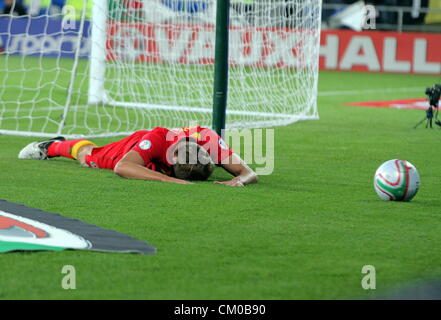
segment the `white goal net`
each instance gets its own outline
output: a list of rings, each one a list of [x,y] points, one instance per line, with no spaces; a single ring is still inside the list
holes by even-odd
[[[12,16],[12,12],[0,16],[0,133],[45,136],[60,134],[67,136],[110,136],[127,134],[137,130],[163,126],[173,128],[187,125],[189,121],[211,127],[212,118],[215,40],[216,0],[93,0],[93,10],[72,13],[71,7],[65,7],[60,10],[41,10],[37,15]],[[317,119],[317,91],[321,4],[320,0],[237,0],[230,3],[229,51],[229,88],[227,102],[227,128],[242,128],[284,125],[300,120]],[[92,0],[79,0],[83,8],[90,9]]]

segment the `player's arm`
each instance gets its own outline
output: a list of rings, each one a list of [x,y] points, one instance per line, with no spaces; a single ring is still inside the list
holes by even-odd
[[[146,168],[143,158],[135,150],[131,150],[117,163],[113,171],[118,175],[124,178],[132,179],[149,180],[167,182],[171,182],[181,184],[192,184],[191,182],[171,177],[161,173]]]
[[[237,154],[233,152],[232,154],[221,162],[221,166],[235,177],[230,180],[220,182],[216,180],[214,183],[218,184],[222,184],[232,186],[243,186],[249,184],[258,182],[258,176]]]

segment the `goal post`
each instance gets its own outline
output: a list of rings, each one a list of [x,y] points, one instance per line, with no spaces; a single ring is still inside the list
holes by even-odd
[[[93,0],[92,18],[91,25],[91,38],[90,67],[89,77],[88,100],[88,105],[94,105],[104,103],[106,102],[104,84],[105,74],[106,52],[107,26],[108,5],[106,0]]]
[[[213,105],[212,128],[220,135],[222,135],[222,130],[225,129],[227,103],[228,87],[228,59],[229,37],[228,38],[229,30],[229,14],[230,0],[218,1],[217,2],[216,27],[215,54],[213,101]]]
[[[0,91],[0,133],[50,137],[54,135],[99,137],[125,135],[137,130],[162,126],[174,128],[193,122],[220,130],[226,122],[226,128],[247,128],[286,125],[300,120],[317,119],[317,92],[321,5],[322,0],[185,0],[93,0],[92,17],[83,14],[76,17],[73,27],[66,28],[63,12],[45,11],[36,16],[14,17],[10,15],[0,15]],[[216,8],[229,3],[229,27],[218,30],[227,33],[229,40],[216,39],[216,16],[222,11]],[[215,59],[226,68],[215,76]],[[215,46],[223,52],[223,58],[215,54]],[[228,91],[217,88],[218,84],[228,85]],[[86,7],[92,0],[80,0]],[[217,96],[217,92],[224,92],[225,96]]]

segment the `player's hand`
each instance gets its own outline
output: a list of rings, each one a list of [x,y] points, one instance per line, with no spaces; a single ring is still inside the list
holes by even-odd
[[[239,187],[244,187],[244,185],[237,177],[230,180],[219,182],[221,181],[214,181],[214,184],[221,184],[230,186]]]

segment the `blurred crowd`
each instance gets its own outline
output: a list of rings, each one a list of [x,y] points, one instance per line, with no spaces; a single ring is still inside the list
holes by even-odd
[[[388,7],[392,9],[395,7],[405,7],[409,9],[413,8],[414,12],[408,12],[404,13],[402,23],[405,25],[417,25],[427,22],[426,13],[418,10],[428,8],[441,9],[441,0],[364,0],[365,4],[370,5]],[[323,12],[323,20],[325,21],[348,5],[358,2],[358,0],[323,0],[324,7]],[[399,18],[398,11],[377,10],[377,15],[376,21],[378,24],[397,25]],[[437,22],[441,23],[441,18],[439,14],[433,14],[432,22]],[[332,8],[333,9],[326,8],[326,4],[341,5],[341,8],[336,9]]]
[[[44,14],[57,14],[61,13],[64,6],[69,5],[79,9],[80,13],[84,2],[83,0],[0,0],[0,13],[16,15],[17,16],[29,14],[29,15],[36,16]],[[92,0],[87,3],[91,4]]]
[[[0,0],[0,13],[19,15],[23,15],[27,14],[34,15],[47,14],[45,13],[54,14],[61,13],[64,6],[69,5],[77,9],[79,14],[82,10],[84,0]],[[364,0],[365,4],[371,4],[377,6],[395,7],[422,8],[432,8],[441,9],[441,0]],[[323,0],[323,20],[326,22],[329,18],[343,10],[347,6],[358,2],[358,0]],[[399,18],[398,12],[394,11],[377,10],[377,15],[376,22],[380,24],[397,25]],[[407,12],[402,16],[402,24],[409,25],[421,24],[428,21],[426,18],[426,13],[417,11],[418,14]],[[230,0],[233,6],[239,2],[243,5],[245,4],[252,11],[252,4],[263,0]],[[441,23],[441,14],[431,14],[431,22]],[[88,2],[88,19],[93,0],[89,0]],[[140,0],[118,0],[122,2],[135,2]],[[161,0],[164,4],[168,5],[167,1],[170,2],[176,1]],[[339,5],[331,8],[326,5]],[[284,2],[284,0],[278,0],[276,1]]]

